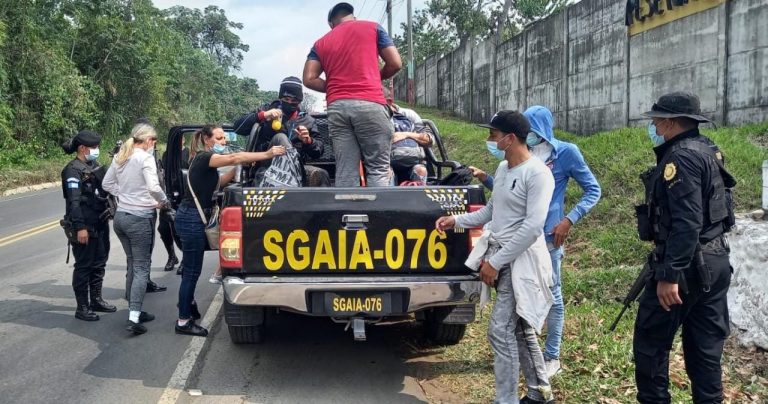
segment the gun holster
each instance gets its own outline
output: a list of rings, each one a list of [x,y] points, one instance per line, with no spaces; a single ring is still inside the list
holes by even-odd
[[[69,243],[78,243],[77,237],[77,233],[74,229],[71,222],[66,215],[59,223],[62,228]]]

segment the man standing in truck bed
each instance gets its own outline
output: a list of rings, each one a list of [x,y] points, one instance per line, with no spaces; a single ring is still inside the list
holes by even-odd
[[[316,42],[309,53],[303,72],[304,85],[313,90],[325,93],[328,106],[328,122],[336,160],[336,187],[358,186],[358,167],[361,156],[367,172],[367,183],[371,186],[387,186],[389,182],[390,151],[393,129],[380,81],[390,78],[398,72],[402,65],[400,56],[392,40],[380,24],[373,22],[355,20],[353,7],[347,3],[338,3],[328,13],[328,22],[332,30]],[[384,66],[379,70],[379,55],[384,61]],[[324,71],[326,76],[325,80],[319,77]]]

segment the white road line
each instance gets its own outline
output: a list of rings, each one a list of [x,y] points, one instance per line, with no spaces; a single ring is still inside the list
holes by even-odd
[[[181,394],[185,389],[187,383],[199,361],[202,353],[208,348],[213,341],[213,336],[210,332],[207,338],[192,337],[191,341],[188,346],[162,394],[158,401],[158,404],[175,404],[179,399]],[[221,288],[219,288],[202,320],[202,326],[212,331],[218,321],[220,321],[220,313],[223,303],[223,293]]]

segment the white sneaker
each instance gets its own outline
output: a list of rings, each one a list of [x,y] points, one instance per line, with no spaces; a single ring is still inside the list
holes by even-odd
[[[561,369],[560,365],[560,361],[557,359],[553,360],[545,360],[545,367],[548,378],[550,379],[552,378],[559,373]]]
[[[213,274],[209,279],[209,283],[214,284],[222,284],[222,276],[220,275]]]

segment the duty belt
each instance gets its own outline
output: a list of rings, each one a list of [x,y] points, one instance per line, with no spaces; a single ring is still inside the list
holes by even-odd
[[[709,254],[724,254],[730,252],[730,247],[727,238],[723,233],[708,242],[704,244],[701,244],[701,252]]]

